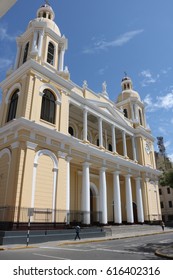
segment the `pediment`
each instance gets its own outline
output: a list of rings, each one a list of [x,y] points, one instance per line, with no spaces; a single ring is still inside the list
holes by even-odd
[[[93,105],[91,106],[95,106],[101,111],[103,112],[101,112],[104,116],[106,113],[106,116],[110,115],[112,117],[117,121],[123,125],[124,125],[128,126],[127,125],[128,122],[125,120],[123,115],[120,110],[116,108],[116,105],[104,102],[93,100],[89,100],[87,101]]]

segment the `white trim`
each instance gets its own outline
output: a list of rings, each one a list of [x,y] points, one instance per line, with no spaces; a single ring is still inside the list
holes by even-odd
[[[8,192],[8,184],[10,169],[11,157],[11,153],[9,149],[6,148],[0,151],[0,159],[3,155],[8,154],[9,159],[8,166],[8,170],[7,183],[5,192],[4,205],[6,205],[7,196]]]
[[[9,149],[7,148],[6,148],[0,151],[0,158],[5,154],[7,153],[11,161],[11,153]]]
[[[57,101],[56,99],[58,106],[61,102],[61,95],[59,91],[60,90],[58,90],[53,86],[51,84],[45,83],[42,85],[41,86],[39,90],[40,96],[43,96],[44,94],[43,90],[44,91],[46,89],[50,89],[55,95],[57,99]]]
[[[54,222],[54,212],[56,205],[56,198],[57,184],[58,166],[58,160],[57,158],[51,151],[47,150],[41,150],[37,152],[34,159],[33,171],[32,186],[31,204],[31,208],[34,208],[35,197],[36,181],[37,170],[38,164],[38,160],[40,156],[45,155],[49,156],[52,159],[54,168],[53,169],[54,176],[53,181],[53,187],[52,204],[53,213],[52,218],[52,222]]]
[[[19,91],[18,93],[17,91],[18,97],[20,95],[21,91],[21,84],[19,83],[17,83],[13,85],[8,91],[6,95],[5,102],[5,104],[8,104],[10,96],[11,95],[13,91],[18,89]]]

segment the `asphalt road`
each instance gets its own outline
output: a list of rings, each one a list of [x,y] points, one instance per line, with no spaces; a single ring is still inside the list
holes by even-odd
[[[165,259],[155,255],[155,250],[169,244],[173,242],[173,233],[168,233],[166,234],[161,234],[129,238],[120,239],[108,241],[79,244],[78,243],[70,245],[55,246],[56,243],[39,245],[39,248],[31,248],[14,250],[0,251],[0,260],[158,260]]]

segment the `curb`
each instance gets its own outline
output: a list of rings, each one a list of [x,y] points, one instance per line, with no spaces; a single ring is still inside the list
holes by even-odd
[[[173,255],[171,255],[165,254],[161,252],[158,250],[156,250],[155,253],[155,255],[162,257],[164,257],[168,259],[173,259]]]
[[[58,243],[54,246],[74,245],[72,244],[83,244],[92,243],[108,241],[121,239],[132,238],[144,236],[146,236],[158,234],[163,234],[168,232],[156,232],[154,233],[150,233],[138,234],[130,236],[116,237],[111,237],[111,236],[106,238],[96,239],[95,240],[93,239],[85,240],[85,239],[78,241],[71,240],[65,241],[65,240],[60,243]],[[25,246],[24,245],[13,247],[2,247],[1,246],[0,251],[9,250],[14,250],[27,249],[38,248],[41,246],[41,242],[40,244],[33,246],[35,245]],[[159,256],[167,257],[171,259],[173,259],[173,255],[168,255],[160,253],[159,250],[156,250],[155,254]]]
[[[167,258],[168,259],[173,260],[173,254],[169,254],[169,255],[165,253],[162,253],[162,249],[158,249],[155,251],[155,255],[161,257]],[[171,246],[166,248],[169,249],[167,250],[171,249],[173,253],[173,247]]]
[[[0,251],[2,251],[14,250],[27,249],[38,248],[38,246],[22,246],[18,247],[13,247],[9,248],[11,247],[6,247],[0,248]]]

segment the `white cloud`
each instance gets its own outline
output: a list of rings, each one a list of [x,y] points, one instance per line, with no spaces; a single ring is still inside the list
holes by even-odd
[[[158,109],[164,109],[166,110],[173,109],[173,91],[169,93],[168,93],[164,96],[158,96],[157,95],[156,100],[153,100],[151,96],[149,94],[144,98],[144,102],[146,105],[146,107],[147,111],[152,112],[157,110]],[[173,120],[172,118],[171,123]]]
[[[168,72],[172,70],[172,67],[167,67],[166,69],[162,69],[161,72],[161,73],[166,75]]]
[[[169,93],[166,95],[162,97],[157,97],[157,101],[156,106],[160,108],[169,109],[173,108],[173,92],[172,92],[170,93]]]
[[[2,26],[0,26],[0,41],[5,41],[3,40],[11,41],[15,41],[16,37],[16,36],[9,35],[7,31],[7,28]]]
[[[142,83],[141,83],[143,87],[147,86],[151,84],[156,83],[157,80],[159,79],[160,75],[158,74],[154,77],[151,72],[150,70],[144,70],[138,75],[141,76],[143,78]]]
[[[169,147],[171,143],[172,142],[168,140],[168,142],[167,140],[164,144],[165,148]]]
[[[168,154],[168,158],[173,162],[173,152],[172,154]]]
[[[13,61],[7,58],[0,58],[0,70],[3,70],[7,68],[12,65]]]
[[[167,135],[167,133],[166,129],[160,126],[159,128],[158,126],[158,131],[162,133],[163,135]],[[167,147],[169,143],[167,140]],[[164,145],[165,145],[165,144],[164,143]]]
[[[117,38],[111,41],[106,41],[105,39],[99,40],[101,41],[96,41],[92,47],[85,48],[83,51],[84,54],[95,53],[96,51],[105,50],[106,50],[111,47],[120,47],[126,44],[135,37],[140,34],[145,30],[141,29],[139,30],[135,30],[128,32],[125,33],[121,35]]]

